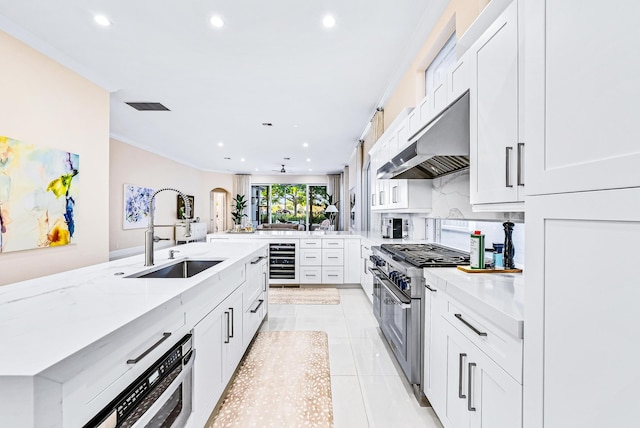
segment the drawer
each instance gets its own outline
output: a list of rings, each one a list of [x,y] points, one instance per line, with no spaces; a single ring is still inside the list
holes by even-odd
[[[322,263],[322,249],[301,249],[300,252],[300,262],[299,262],[301,266],[320,266]]]
[[[318,266],[319,267],[300,267],[300,283],[310,283],[317,284],[322,283],[322,268]]]
[[[322,240],[320,239],[301,239],[300,242],[300,248],[322,248]]]
[[[322,267],[322,284],[342,284],[344,275],[343,267]]]
[[[322,248],[328,248],[326,249],[337,248],[344,248],[344,239],[322,239]]]
[[[266,292],[260,291],[251,302],[243,307],[243,341],[244,347],[247,347],[253,338],[260,326],[265,316],[267,303],[266,298]]]
[[[523,352],[523,341],[505,332],[496,325],[476,313],[470,309],[456,302],[450,301],[448,303],[447,312],[443,315],[450,323],[489,357],[513,377],[517,382],[522,383]]]
[[[343,249],[322,249],[322,266],[342,266],[344,263],[344,256]]]

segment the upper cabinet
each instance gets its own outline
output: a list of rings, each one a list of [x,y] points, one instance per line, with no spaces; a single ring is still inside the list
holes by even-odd
[[[494,204],[520,202],[524,200],[524,141],[520,138],[521,120],[521,97],[519,72],[520,66],[517,13],[518,2],[514,0],[467,51],[473,76],[470,89],[470,159],[471,163],[470,180],[471,187],[470,198],[472,204]],[[519,210],[513,207],[509,210]]]
[[[632,187],[640,186],[640,175],[636,172],[640,161],[640,146],[638,142],[637,103],[640,98],[640,59],[637,54],[640,49],[640,38],[637,33],[637,18],[640,14],[640,3],[619,1],[607,2],[605,14],[601,3],[582,2],[578,5],[570,2],[540,0],[524,2],[522,16],[526,34],[525,41],[527,170],[525,176],[528,194],[532,195]]]

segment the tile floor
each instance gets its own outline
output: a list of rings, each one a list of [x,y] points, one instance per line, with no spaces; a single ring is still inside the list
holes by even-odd
[[[370,302],[361,288],[341,288],[341,305],[269,305],[269,319],[262,325],[262,330],[319,330],[328,332],[333,405],[335,428],[398,427],[443,428],[431,408],[420,407],[385,341],[373,315]]]

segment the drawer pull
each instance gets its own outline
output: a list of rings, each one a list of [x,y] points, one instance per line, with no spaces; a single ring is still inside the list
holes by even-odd
[[[316,274],[305,274],[306,277],[316,277]]]
[[[229,331],[230,323],[229,312],[225,311],[224,313],[226,317],[226,340],[223,342],[226,344],[230,343],[230,336]]]
[[[256,313],[260,307],[264,302],[264,300],[263,299],[259,299],[258,302],[259,302],[258,305],[253,309],[249,311],[252,313]]]
[[[149,348],[137,357],[133,359],[129,359],[125,362],[128,364],[136,364],[156,348],[162,343],[170,337],[172,333],[170,332],[164,332],[161,338],[156,342]]]
[[[328,274],[329,277],[337,277],[340,275],[334,274]]]
[[[233,308],[229,308],[231,321],[231,333],[229,337],[232,338],[234,337],[234,310]]]
[[[305,256],[306,259],[315,259],[318,257],[314,256]]]
[[[340,257],[336,256],[328,256],[329,259],[337,259]]]
[[[463,319],[461,314],[455,314],[455,317],[477,334],[477,335],[482,336],[487,336],[487,334],[486,332],[482,332],[465,320]]]
[[[465,353],[460,353],[459,356],[459,375],[458,394],[459,398],[463,399],[467,396],[462,393],[463,385],[463,369],[464,361],[463,363],[464,358],[468,355]]]
[[[437,290],[432,288],[427,284],[425,284],[425,287],[430,291],[435,293],[436,291],[437,293]]]
[[[266,258],[265,256],[260,256],[255,259],[251,261],[251,264],[256,264],[260,262],[262,260]]]

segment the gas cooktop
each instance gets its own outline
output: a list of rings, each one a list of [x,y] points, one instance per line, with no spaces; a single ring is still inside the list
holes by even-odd
[[[429,244],[382,244],[381,249],[387,253],[391,254],[395,260],[403,261],[420,268],[429,267],[454,267],[460,265],[468,265],[470,261],[470,257],[468,253],[440,245],[431,243]]]

